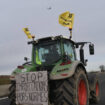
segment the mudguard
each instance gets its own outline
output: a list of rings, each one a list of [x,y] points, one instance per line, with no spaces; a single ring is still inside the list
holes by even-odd
[[[82,62],[78,61],[76,61],[72,62],[69,66],[69,68],[67,68],[61,67],[63,68],[59,70],[59,67],[58,70],[57,69],[55,73],[51,72],[50,75],[50,80],[56,80],[68,78],[72,76],[75,72],[78,65],[79,67],[79,65],[82,66],[84,69],[86,74],[86,71],[84,65],[83,66]],[[64,70],[65,70],[65,71],[64,72]],[[57,73],[58,72],[60,73]]]

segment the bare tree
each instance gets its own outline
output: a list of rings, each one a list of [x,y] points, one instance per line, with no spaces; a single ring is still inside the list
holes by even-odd
[[[101,71],[101,72],[105,72],[105,66],[104,65],[100,65],[99,67]]]

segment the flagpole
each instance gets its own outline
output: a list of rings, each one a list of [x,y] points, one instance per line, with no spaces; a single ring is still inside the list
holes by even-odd
[[[69,28],[70,34],[70,40],[72,37],[72,28]]]

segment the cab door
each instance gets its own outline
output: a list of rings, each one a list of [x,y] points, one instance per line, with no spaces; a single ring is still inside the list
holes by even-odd
[[[75,47],[74,47],[73,43],[69,40],[64,40],[63,43],[64,55],[65,55],[69,57],[71,61],[75,61],[76,59]]]

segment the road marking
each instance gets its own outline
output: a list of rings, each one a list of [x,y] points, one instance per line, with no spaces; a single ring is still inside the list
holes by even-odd
[[[0,100],[3,100],[9,98],[7,97],[2,97],[4,98],[0,98]]]

